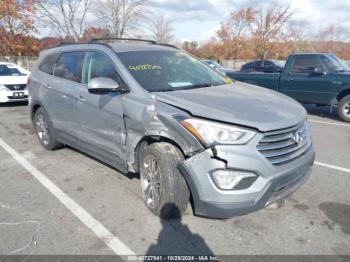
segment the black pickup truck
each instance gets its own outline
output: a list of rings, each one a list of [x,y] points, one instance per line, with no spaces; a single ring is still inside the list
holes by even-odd
[[[254,73],[232,72],[225,73],[227,76],[235,80],[249,83],[271,89],[285,94],[304,104],[311,104],[336,106],[339,117],[346,122],[350,122],[350,68],[335,56],[330,54],[294,54],[289,56],[285,66],[281,73]]]

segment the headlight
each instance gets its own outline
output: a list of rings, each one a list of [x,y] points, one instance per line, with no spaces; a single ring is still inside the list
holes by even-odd
[[[257,132],[237,127],[231,125],[223,124],[205,120],[189,118],[179,121],[182,126],[186,129],[194,136],[204,145],[209,146],[220,144],[224,144],[239,145],[244,144],[251,140]]]
[[[8,91],[8,88],[6,86],[2,85],[0,85],[0,91]]]

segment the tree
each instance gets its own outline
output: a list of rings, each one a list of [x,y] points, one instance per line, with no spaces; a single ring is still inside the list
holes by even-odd
[[[231,12],[227,21],[221,24],[220,28],[217,32],[217,35],[223,44],[225,48],[224,55],[225,58],[230,58],[237,59],[240,53],[245,46],[246,39],[252,24],[255,18],[256,10],[251,7]]]
[[[84,41],[89,41],[94,38],[99,38],[108,37],[111,35],[109,30],[104,28],[96,27],[88,27],[90,28],[86,28],[83,34],[82,39]]]
[[[137,32],[140,20],[144,18],[146,10],[145,7],[146,0],[96,0],[94,3],[94,10],[98,19],[102,26],[110,31],[111,36],[120,38],[126,35],[130,35]]]
[[[86,24],[86,18],[90,5],[90,0],[43,0],[37,4],[42,19],[44,23],[48,23],[52,28],[58,32],[61,37],[67,38],[71,38],[77,42],[82,35],[85,29]]]
[[[163,15],[161,15],[154,17],[151,24],[151,28],[152,38],[158,42],[161,43],[170,43],[173,39],[173,32],[174,30],[171,23],[170,19],[169,19]]]
[[[38,48],[37,42],[35,42],[35,39],[29,36],[30,33],[35,31],[33,16],[36,10],[34,4],[38,1],[34,0],[2,0],[0,6],[0,35],[1,39],[0,46],[0,52],[7,55],[16,55],[18,56],[24,53],[30,53],[35,52],[36,48]]]
[[[272,50],[273,42],[281,39],[284,27],[287,21],[288,21],[292,14],[289,10],[289,6],[285,7],[278,6],[270,8],[266,11],[260,8],[257,13],[253,25],[252,33],[254,42],[255,51],[258,58],[263,59],[267,56],[267,51]]]

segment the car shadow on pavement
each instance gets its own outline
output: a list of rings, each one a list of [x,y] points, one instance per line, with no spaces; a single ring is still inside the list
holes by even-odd
[[[180,212],[178,208],[174,204],[170,203],[164,206],[161,211],[161,217],[165,217],[168,209],[174,209],[172,217],[175,217],[167,220],[161,218],[160,221],[162,225],[162,229],[158,236],[157,243],[150,246],[146,254],[150,256],[159,255],[194,256],[192,255],[210,256],[214,256],[213,252],[206,243],[204,239],[200,235],[192,233],[189,229],[188,226],[183,224]]]
[[[342,122],[340,118],[339,118],[337,114],[337,110],[335,107],[331,108],[330,106],[322,106],[312,105],[306,104],[308,105],[303,105],[309,115],[311,115],[323,118],[328,119],[334,120]]]

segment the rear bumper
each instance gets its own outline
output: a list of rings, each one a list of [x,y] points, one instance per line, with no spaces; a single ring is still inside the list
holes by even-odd
[[[28,90],[19,90],[17,91],[0,91],[0,103],[16,102],[23,101],[28,101]],[[24,96],[22,97],[15,96],[15,93],[24,93]]]
[[[315,154],[312,147],[300,158],[282,167],[275,167],[259,155],[252,156],[246,155],[235,155],[233,151],[224,146],[219,146],[217,150],[221,160],[214,159],[211,151],[207,150],[185,161],[180,165],[180,169],[186,180],[191,190],[194,207],[194,213],[201,216],[217,218],[227,218],[246,214],[263,208],[267,205],[272,203],[289,195],[299,188],[307,181],[311,174],[313,165],[315,158]],[[209,174],[211,170],[224,168],[244,170],[248,170],[258,174],[258,178],[249,188],[241,190],[224,191],[217,188],[213,182]],[[227,166],[222,160],[227,161]]]

